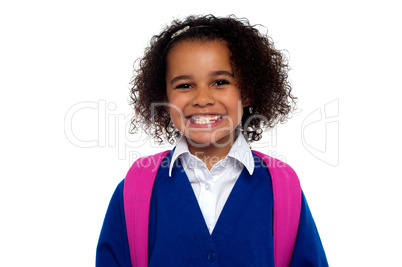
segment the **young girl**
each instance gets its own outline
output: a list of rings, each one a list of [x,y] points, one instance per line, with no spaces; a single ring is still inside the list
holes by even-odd
[[[288,66],[282,54],[274,48],[273,42],[244,20],[233,17],[221,18],[209,16],[191,16],[183,21],[176,21],[159,35],[153,37],[150,46],[141,60],[134,79],[131,95],[136,113],[132,121],[133,130],[138,130],[140,126],[161,143],[166,140],[177,145],[164,159],[165,164],[159,164],[150,199],[147,240],[147,265],[152,266],[275,266],[281,259],[275,258],[273,231],[274,212],[272,169],[256,153],[251,151],[248,144],[260,139],[264,128],[274,126],[277,122],[286,120],[294,102],[287,74]],[[124,180],[118,186],[110,202],[101,233],[97,249],[96,266],[132,266],[133,258],[127,233],[131,226],[126,224],[126,216],[123,198]],[[301,194],[300,210],[294,244],[291,248],[290,266],[327,266],[327,260],[314,222],[303,194]],[[150,177],[138,177],[145,180]]]

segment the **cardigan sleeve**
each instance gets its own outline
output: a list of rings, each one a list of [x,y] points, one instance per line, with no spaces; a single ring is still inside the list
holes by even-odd
[[[107,210],[98,242],[96,254],[96,267],[113,267],[117,266],[124,267],[132,267],[131,263],[128,242],[126,226],[124,212],[123,195],[124,179],[117,187],[112,197]]]
[[[295,246],[290,267],[304,266],[319,267],[327,267],[328,263],[326,257],[316,226],[309,208],[305,197],[302,192],[302,198],[300,219],[298,232]]]

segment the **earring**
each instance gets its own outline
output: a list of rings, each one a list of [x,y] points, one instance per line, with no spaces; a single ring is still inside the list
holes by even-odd
[[[251,107],[249,107],[249,113],[252,114],[253,112],[253,108]]]

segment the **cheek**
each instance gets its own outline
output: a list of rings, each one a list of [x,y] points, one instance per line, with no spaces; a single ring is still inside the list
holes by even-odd
[[[182,116],[182,112],[178,110],[174,106],[170,105],[169,109],[169,113],[171,118],[173,122],[175,122],[179,121],[179,120]]]
[[[241,98],[233,97],[230,101],[230,108],[231,112],[233,115],[238,114],[240,116],[241,116],[243,112],[243,108],[244,106],[242,101]]]
[[[175,127],[179,132],[184,133],[186,124],[185,118],[183,117],[182,112],[176,110],[171,108],[169,111],[169,113],[171,121]]]
[[[232,111],[232,117],[234,121],[232,122],[237,125],[236,126],[241,122],[243,115],[243,106],[241,102],[242,101],[237,101],[239,102],[236,102],[235,106]]]
[[[177,100],[179,99],[172,97],[174,98],[170,97],[167,102],[167,106],[169,114],[174,117],[180,116],[182,113],[182,106],[180,101]]]
[[[181,131],[182,126],[185,124],[185,120],[183,112],[179,103],[173,100],[175,99],[170,99],[167,103],[167,110],[170,116],[170,118],[173,123],[178,130]]]

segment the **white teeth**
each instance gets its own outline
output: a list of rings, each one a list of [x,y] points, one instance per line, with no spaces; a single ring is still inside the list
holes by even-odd
[[[190,123],[201,124],[207,124],[214,123],[222,119],[223,117],[222,115],[208,116],[197,115],[190,117]]]

